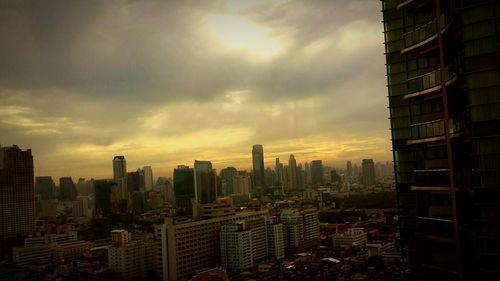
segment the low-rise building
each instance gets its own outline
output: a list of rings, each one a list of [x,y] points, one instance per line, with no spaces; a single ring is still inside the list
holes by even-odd
[[[333,246],[336,247],[350,246],[359,247],[365,247],[367,243],[367,234],[364,230],[363,228],[349,228],[345,233],[335,234],[332,235],[333,242]]]

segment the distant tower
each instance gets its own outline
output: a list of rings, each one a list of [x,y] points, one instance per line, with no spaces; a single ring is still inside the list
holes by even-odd
[[[0,236],[5,237],[13,237],[19,235],[32,235],[35,225],[35,218],[34,209],[35,205],[34,192],[34,183],[33,160],[31,149],[23,152],[17,145],[10,147],[0,147]]]
[[[120,195],[122,199],[126,199],[127,195],[127,178],[126,161],[124,156],[115,156],[113,160],[113,179],[117,182],[119,190],[120,190]]]
[[[173,186],[175,197],[175,202],[178,212],[188,215],[193,215],[193,203],[195,199],[195,182],[194,169],[184,165],[180,165],[174,169],[173,176]]]
[[[281,188],[281,192],[284,193],[284,184],[285,183],[284,168],[282,162],[281,164],[279,158],[276,158],[275,171],[277,175],[278,181]]]
[[[346,175],[349,179],[350,178],[353,176],[353,170],[351,161],[347,161],[346,166]]]
[[[234,185],[233,180],[234,178],[238,173],[237,169],[233,167],[228,167],[226,168],[221,170],[220,173],[221,180],[222,186],[222,190],[225,197],[234,193]]]
[[[365,187],[375,186],[375,166],[373,160],[374,159],[363,159],[362,162],[362,173],[363,177],[362,182]]]
[[[152,168],[149,166],[145,166],[143,167],[144,181],[144,187],[146,192],[151,191],[153,188],[153,179]]]
[[[293,154],[291,154],[289,160],[289,166],[288,164],[289,170],[289,186],[288,186],[290,191],[294,191],[298,189],[297,178],[297,168],[296,161]]]
[[[40,177],[36,177],[35,180],[35,193],[40,196],[42,200],[47,200],[54,199],[55,195],[55,184],[51,176],[42,176]]]
[[[195,160],[194,166],[195,178],[195,195],[197,203],[212,203],[208,202],[212,197],[215,201],[216,188],[217,188],[215,172],[210,161],[205,161]]]
[[[324,171],[322,163],[322,160],[316,160],[312,161],[310,166],[311,172],[311,181],[312,185],[319,186],[323,185],[323,177]]]
[[[60,189],[59,194],[59,200],[62,201],[72,201],[76,200],[77,195],[77,191],[73,181],[71,177],[61,177],[59,180],[59,185]]]
[[[264,186],[264,180],[265,182],[264,173],[264,157],[263,146],[259,144],[255,144],[257,145],[254,145],[252,150],[253,170],[253,187],[252,194],[255,198],[255,196],[260,196],[262,189]]]

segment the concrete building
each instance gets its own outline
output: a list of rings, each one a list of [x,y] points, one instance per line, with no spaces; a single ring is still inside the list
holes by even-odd
[[[292,210],[286,209],[281,212],[281,221],[283,225],[283,230],[285,243],[285,247],[288,251],[292,251],[302,245],[304,241],[304,227],[303,223],[302,218],[298,210]]]
[[[281,212],[281,221],[283,225],[283,229],[285,244],[285,249],[289,252],[303,251],[316,248],[319,244],[319,230],[318,211],[314,209],[308,209],[303,211],[291,209],[286,209]]]
[[[153,241],[148,241],[130,240],[130,234],[125,230],[115,231],[117,230],[111,232],[112,239],[115,243],[108,248],[108,259],[109,269],[118,272],[124,280],[129,280],[135,278],[147,278],[151,276],[155,268],[155,261],[157,250],[157,244]]]
[[[333,246],[336,247],[343,247],[347,246],[358,247],[362,248],[366,246],[367,242],[367,234],[364,230],[363,228],[349,228],[345,233],[335,234],[332,235],[333,242]]]
[[[251,175],[249,174],[245,171],[238,171],[238,173],[233,179],[234,194],[249,195],[251,190],[252,183],[251,179]]]
[[[33,162],[33,157],[30,149],[23,151],[15,145],[10,147],[0,147],[0,237],[13,237],[19,235],[32,235],[35,225],[35,208],[34,185]]]
[[[259,218],[267,215],[268,211],[260,211],[256,212],[249,211],[245,212],[237,213],[235,215],[203,220],[174,224],[171,218],[167,219],[162,229],[163,276],[163,280],[178,280],[191,277],[195,273],[204,269],[215,268],[220,262],[219,230],[221,225],[236,221],[239,221],[252,218]]]
[[[53,259],[60,260],[73,260],[86,254],[90,249],[92,244],[86,241],[78,240],[76,231],[64,234],[50,234],[37,237],[25,238],[23,247],[16,247],[12,249],[13,257],[13,261],[18,264],[27,265],[32,262],[41,261],[52,261]]]
[[[283,228],[283,224],[279,222],[278,218],[269,218],[266,226],[267,230],[268,250],[268,255],[273,256],[278,259],[284,258],[285,254],[285,244]]]
[[[253,266],[252,239],[251,230],[246,227],[244,222],[234,222],[228,224],[222,225],[220,231],[220,249],[221,263],[222,267],[229,269],[237,269],[241,270],[249,268]]]

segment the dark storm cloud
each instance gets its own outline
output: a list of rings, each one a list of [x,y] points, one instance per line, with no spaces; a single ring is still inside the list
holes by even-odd
[[[373,139],[374,144],[388,137],[380,2],[375,0],[297,1],[236,1],[229,4],[225,1],[93,1],[0,1],[0,144],[15,143],[35,149],[38,163],[49,163],[41,171],[60,173],[69,165],[90,173],[83,162],[102,161],[105,170],[113,154],[122,152],[144,158],[145,163],[165,163],[162,156],[173,162],[198,157],[213,157],[214,162],[230,164],[232,158],[241,163],[253,143],[261,143],[283,153],[296,150],[306,155],[331,155],[331,147],[318,147],[332,139],[348,147],[348,140]],[[263,57],[253,54],[250,45],[232,49],[207,23],[207,16],[227,15],[240,16],[265,29],[268,37],[281,45],[274,56]],[[367,152],[374,151],[376,145],[363,143]]]

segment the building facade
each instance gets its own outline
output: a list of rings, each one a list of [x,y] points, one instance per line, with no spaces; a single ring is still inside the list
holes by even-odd
[[[30,149],[23,151],[16,145],[9,147],[0,147],[0,237],[13,237],[19,235],[32,235],[35,225],[35,208],[34,185],[33,157]]]
[[[250,211],[246,211],[231,216],[227,216],[210,219],[174,224],[171,218],[167,218],[161,230],[163,266],[163,280],[178,280],[191,277],[196,272],[206,269],[214,268],[221,263],[219,258],[220,256],[219,232],[222,225],[237,221],[240,221],[248,219],[265,217],[268,213],[267,211],[260,211],[256,212]]]
[[[383,10],[390,113],[402,250],[405,278],[411,280],[500,280],[500,213],[497,208],[500,203],[500,111],[499,32],[500,2],[488,0],[451,0],[409,1],[383,0]]]
[[[362,162],[362,183],[364,187],[373,187],[375,184],[375,165],[373,159],[363,159]]]
[[[263,146],[259,144],[253,145],[252,154],[253,169],[252,173],[253,179],[252,185],[253,183],[253,188],[251,192],[253,197],[259,196],[265,183],[264,169],[264,155]]]

